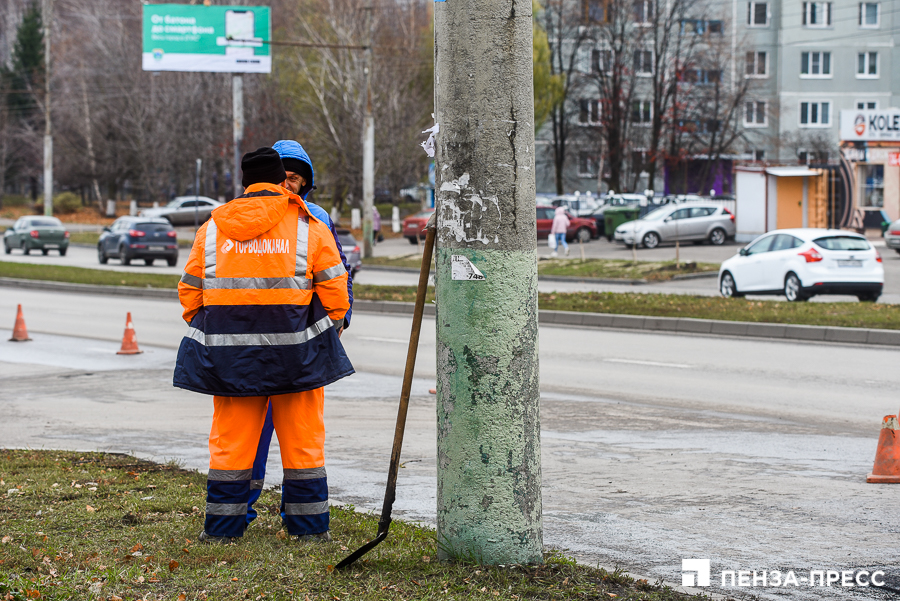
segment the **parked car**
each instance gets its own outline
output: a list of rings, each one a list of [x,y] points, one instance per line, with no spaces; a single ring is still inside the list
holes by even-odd
[[[614,237],[617,242],[629,245],[636,243],[646,248],[656,248],[659,244],[677,241],[693,241],[699,243],[707,241],[715,245],[722,245],[730,238],[734,237],[736,229],[734,216],[727,208],[711,203],[688,203],[686,204],[668,204],[650,212],[640,219],[622,224],[616,228]]]
[[[900,219],[891,223],[884,232],[885,243],[887,247],[894,250],[900,254]]]
[[[338,236],[342,247],[343,252],[351,269],[351,277],[355,277],[362,265],[361,258],[361,252],[358,243],[349,230],[345,229],[337,229]]]
[[[719,273],[719,290],[724,297],[739,297],[748,294],[782,294],[790,301],[804,301],[819,294],[842,294],[855,295],[861,301],[875,302],[882,293],[884,281],[884,272],[881,256],[863,236],[848,231],[809,228],[777,230],[763,235],[740,250],[739,254],[722,263]]]
[[[5,253],[10,254],[13,248],[20,248],[26,256],[32,250],[41,250],[44,255],[48,254],[50,250],[57,250],[61,256],[65,256],[68,248],[70,234],[60,220],[53,217],[29,216],[18,219],[13,226],[4,232],[3,240]]]
[[[98,259],[100,264],[106,264],[110,258],[118,258],[123,265],[129,265],[133,259],[142,259],[148,267],[157,259],[165,259],[169,266],[176,266],[178,257],[177,235],[171,223],[164,218],[128,217],[119,218],[109,227],[105,227],[98,241]]]
[[[434,212],[434,209],[427,209],[411,216],[405,218],[402,223],[402,235],[407,238],[411,244],[417,244],[419,239],[425,240],[425,227],[428,220]]]
[[[195,211],[198,224],[203,224],[209,219],[212,211],[223,204],[211,198],[203,196],[180,196],[169,202],[165,207],[141,210],[139,217],[158,218],[163,218],[167,220],[173,225],[180,226],[193,225],[195,221]]]
[[[576,240],[580,242],[586,243],[599,236],[596,223],[592,218],[587,218],[574,216],[567,212],[570,222],[566,237],[567,241]],[[537,212],[537,236],[539,240],[543,239],[547,239],[550,233],[555,212],[555,207],[549,206],[538,206],[536,210]]]
[[[553,197],[548,204],[554,207],[562,206],[566,208],[567,214],[578,216],[589,216],[600,207],[602,203],[595,197],[588,195],[577,195],[565,195]]]

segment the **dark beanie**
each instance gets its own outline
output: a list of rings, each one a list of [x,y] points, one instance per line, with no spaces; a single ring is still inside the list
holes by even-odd
[[[244,155],[241,162],[242,176],[242,186],[246,188],[255,183],[265,183],[280,184],[286,180],[286,174],[280,156],[273,148],[263,147]]]
[[[296,158],[288,157],[282,157],[282,162],[285,170],[296,173],[304,178],[308,184],[312,182],[312,170],[309,164]]]

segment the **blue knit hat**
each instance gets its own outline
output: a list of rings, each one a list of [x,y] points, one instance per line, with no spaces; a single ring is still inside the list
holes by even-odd
[[[300,190],[299,195],[305,200],[310,191],[315,188],[314,177],[314,171],[311,160],[306,152],[298,142],[291,140],[279,140],[272,147],[280,156],[286,170],[300,174],[307,182],[305,186]]]

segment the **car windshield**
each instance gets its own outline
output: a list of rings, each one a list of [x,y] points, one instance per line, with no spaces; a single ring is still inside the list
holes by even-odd
[[[165,232],[169,231],[173,229],[170,224],[154,223],[138,223],[134,225],[134,229],[148,233],[154,233]]]
[[[349,234],[339,234],[339,238],[341,245],[345,249],[352,249],[357,246],[357,242],[353,236]]]
[[[660,220],[667,216],[672,210],[668,207],[664,207],[653,210],[646,215],[642,219],[646,221],[651,221]]]
[[[434,211],[430,211],[424,211],[419,213],[414,216],[416,218],[422,218],[426,219],[428,218],[432,215]]]
[[[870,249],[869,243],[863,238],[852,236],[828,236],[815,239],[814,243],[820,247],[828,250],[847,251],[862,251]]]
[[[32,219],[28,222],[30,227],[57,227],[61,226],[61,222],[57,219],[47,218],[42,219]]]
[[[169,202],[166,206],[168,208],[176,208],[180,207],[181,203],[182,203],[183,199],[177,198]]]

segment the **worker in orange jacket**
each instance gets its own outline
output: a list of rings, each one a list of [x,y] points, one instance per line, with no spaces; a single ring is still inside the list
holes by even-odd
[[[279,185],[287,177],[277,151],[263,147],[242,157],[244,195],[213,211],[211,219],[199,229],[177,292],[190,327],[179,348],[174,379],[175,386],[214,396],[214,413],[209,442],[210,455],[205,526],[200,540],[229,542],[243,535],[250,492],[251,471],[270,400],[284,468],[282,511],[287,533],[308,540],[330,540],[327,483],[324,461],[323,387],[354,372],[338,337],[349,303],[346,272],[328,227],[311,214],[300,197]]]

